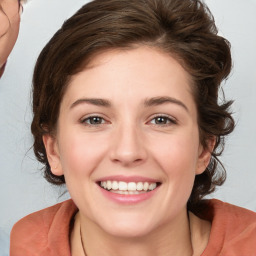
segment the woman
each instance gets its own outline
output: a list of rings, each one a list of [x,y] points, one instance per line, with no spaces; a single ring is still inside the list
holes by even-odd
[[[18,0],[0,0],[0,79],[4,71],[7,59],[14,46],[18,36],[20,21],[20,15],[22,12],[22,8],[23,10],[22,4],[26,1]]]
[[[157,0],[96,0],[82,7],[74,16],[67,20],[42,51],[35,67],[33,82],[33,121],[31,126],[34,139],[34,151],[39,161],[44,164],[45,177],[50,182],[57,185],[66,184],[72,199],[28,216],[14,226],[11,236],[11,256],[26,255],[150,255],[240,255],[256,255],[256,214],[250,211],[215,200],[203,200],[204,196],[214,191],[216,185],[222,185],[225,179],[225,171],[218,158],[223,149],[225,136],[232,132],[235,125],[229,109],[232,102],[226,101],[219,103],[218,94],[221,81],[227,78],[231,68],[230,47],[228,41],[218,35],[212,16],[206,6],[199,1]]]

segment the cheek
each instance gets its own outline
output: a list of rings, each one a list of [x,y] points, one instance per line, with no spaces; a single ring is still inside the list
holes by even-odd
[[[1,10],[0,8],[0,25],[1,23],[0,30],[0,38],[8,31],[9,27],[10,26],[9,21],[7,17]]]
[[[7,16],[0,10],[0,68],[4,65],[11,50],[10,44],[8,38],[8,33],[10,26]]]
[[[12,35],[13,38],[16,38],[18,33],[20,21],[20,19],[19,6],[18,1],[11,2],[13,1],[7,1],[2,4],[0,11],[0,22],[1,26],[0,31],[1,34],[0,35],[4,34],[8,31],[9,34]]]
[[[198,158],[198,148],[199,140],[197,135],[198,134],[194,133],[190,135],[192,136],[187,136],[182,134],[179,136],[170,136],[170,138],[165,138],[161,141],[159,139],[157,144],[154,148],[155,154],[161,163],[166,166],[165,170],[170,171],[174,171],[178,170],[183,171],[196,167],[197,162]]]
[[[166,155],[163,154],[161,159],[162,167],[165,173],[167,180],[168,188],[169,200],[172,199],[169,203],[173,204],[174,203],[177,207],[180,203],[182,205],[186,205],[188,199],[192,191],[193,186],[195,178],[197,163],[197,148],[193,141],[183,139],[185,140],[179,140],[176,144],[173,140],[173,144],[166,148]]]
[[[19,31],[20,23],[20,17],[18,13],[12,20],[11,22],[10,35],[10,45],[11,43],[13,47],[17,39]]]
[[[196,168],[197,168],[198,154],[198,145],[199,141],[197,133],[195,129],[195,132],[183,133],[167,138],[162,140],[158,140],[157,146],[154,147],[154,151],[151,155],[155,155],[155,159],[158,165],[163,171],[165,175],[168,186],[169,193],[177,196],[179,195],[183,196],[186,201],[190,194],[194,183]]]
[[[84,175],[90,175],[97,166],[101,160],[105,153],[105,149],[101,139],[93,136],[83,136],[83,134],[78,136],[78,133],[74,132],[72,136],[70,132],[69,135],[63,135],[63,139],[59,148],[61,149],[60,154],[62,167],[63,169],[64,175],[69,176],[76,177],[78,178]]]
[[[1,13],[0,16],[0,22],[1,26],[0,31],[0,66],[2,66],[6,61],[8,57],[14,46],[18,36],[19,29],[20,19],[19,15],[18,15],[11,20],[11,25],[8,20],[7,16],[2,16],[5,15]]]

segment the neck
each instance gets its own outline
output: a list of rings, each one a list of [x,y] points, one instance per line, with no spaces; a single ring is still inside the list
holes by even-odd
[[[81,216],[81,231],[84,249],[87,256],[101,255],[104,256],[126,256],[130,255],[151,256],[168,256],[172,255],[179,256],[179,255],[186,256],[186,255],[191,256],[193,252],[191,240],[190,227],[186,211],[185,211],[174,221],[170,222],[169,225],[163,225],[145,235],[138,237],[123,237],[111,235],[105,232],[92,222],[82,218]]]

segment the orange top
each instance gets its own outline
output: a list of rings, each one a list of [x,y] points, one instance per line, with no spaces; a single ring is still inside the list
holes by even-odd
[[[29,215],[18,222],[14,226],[11,233],[10,256],[70,256],[69,234],[73,223],[73,218],[78,210],[72,200],[69,200],[40,211]],[[256,213],[248,210],[213,199],[205,202],[207,202],[202,217],[212,222],[212,226],[208,245],[201,256],[256,256]]]

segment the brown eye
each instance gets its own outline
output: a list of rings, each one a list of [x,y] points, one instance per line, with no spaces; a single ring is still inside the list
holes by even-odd
[[[168,118],[164,117],[159,117],[155,118],[155,123],[158,124],[167,124],[169,122]]]
[[[91,124],[101,124],[103,120],[101,117],[93,117],[89,118],[90,125]]]

